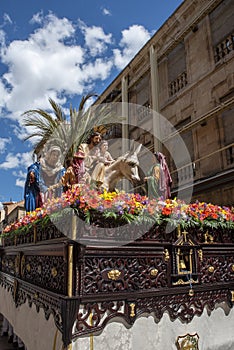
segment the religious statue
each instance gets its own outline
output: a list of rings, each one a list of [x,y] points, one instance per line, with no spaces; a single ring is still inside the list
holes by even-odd
[[[25,201],[25,210],[28,212],[32,211],[41,206],[47,197],[51,195],[57,197],[61,195],[63,188],[62,190],[61,178],[65,172],[65,168],[63,166],[61,162],[61,152],[60,147],[53,145],[48,145],[44,151],[43,156],[39,157],[37,161],[28,167],[27,175],[25,185],[24,197]]]
[[[65,169],[61,161],[61,150],[59,146],[53,145],[47,148],[44,152],[44,156],[40,160],[40,190],[43,195],[43,200],[45,200],[50,193],[55,197],[61,196],[63,189],[60,181],[65,172]]]
[[[171,189],[172,181],[169,170],[167,165],[165,156],[160,152],[155,152],[154,155],[156,159],[156,164],[153,164],[147,175],[144,180],[147,181],[148,190],[148,194],[149,198],[160,198],[165,199],[170,198],[171,194],[170,189]]]
[[[30,165],[27,170],[27,175],[25,183],[24,191],[24,195],[25,207],[26,212],[29,212],[34,210],[42,205],[42,201],[40,191],[39,181],[40,173],[40,163],[41,162],[37,161],[36,162]]]
[[[100,145],[98,151],[96,155],[96,162],[95,162],[91,176],[91,181],[99,188],[103,187],[106,170],[106,168],[115,162],[115,161],[108,150],[108,141],[104,140],[100,142]]]
[[[90,136],[86,143],[80,144],[77,150],[70,161],[69,165],[66,171],[61,180],[64,190],[65,191],[72,188],[74,185],[78,184],[87,183],[91,183],[92,173],[96,166],[98,162],[98,158],[100,151],[98,147],[97,147],[101,140],[101,134],[97,132],[93,132]]]

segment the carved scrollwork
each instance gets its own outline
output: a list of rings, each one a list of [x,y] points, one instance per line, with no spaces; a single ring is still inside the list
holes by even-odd
[[[201,263],[201,282],[204,283],[209,283],[226,282],[234,280],[234,276],[232,272],[232,266],[234,261],[234,257],[229,255],[226,256],[224,255],[220,256],[210,257],[206,256],[204,257],[202,262]]]
[[[164,262],[162,257],[148,257],[142,256],[144,257],[95,257],[85,258],[84,263],[85,266],[83,280],[83,293],[88,294],[132,291],[154,289],[161,288],[167,285],[166,265]]]
[[[26,266],[25,263],[25,257],[23,253],[21,260],[21,276],[23,276],[25,271]]]
[[[40,293],[37,288],[31,285],[26,284],[23,282],[15,278],[14,280],[9,279],[5,278],[0,274],[0,285],[4,288],[11,292],[14,301],[16,306],[17,307],[25,303],[27,300],[30,308],[34,304],[38,313],[40,309],[44,309],[45,317],[48,321],[50,315],[53,315],[56,325],[60,331],[62,331],[62,327],[60,302],[60,298],[53,295],[46,291],[43,292],[41,289]]]
[[[169,243],[173,243],[177,238],[177,229],[170,229],[170,227],[167,231],[166,227],[154,225],[145,233],[142,236],[139,240],[152,241],[150,240],[156,241],[162,243],[166,242]]]
[[[12,254],[14,255],[4,255],[2,259],[2,271],[12,276],[16,276],[16,264],[17,266],[17,271],[20,271],[18,270],[19,264],[19,257],[18,259],[17,254]]]
[[[155,317],[155,320],[159,321],[165,312],[168,312],[171,320],[179,319],[183,322],[187,323],[191,322],[194,316],[201,316],[205,307],[209,310],[213,312],[215,305],[221,301],[225,302],[230,306],[230,296],[228,290],[213,290],[215,291],[195,292],[191,296],[190,294],[160,296],[151,298],[139,299],[136,300],[138,311],[138,316],[145,313],[153,313]],[[196,305],[196,308],[193,306]]]
[[[24,264],[25,268],[23,269],[22,278],[24,280],[44,288],[50,290],[63,294],[66,294],[65,275],[66,264],[62,256],[54,256],[32,255],[26,255],[24,258]]]
[[[21,270],[21,253],[18,253],[15,258],[15,274],[16,276],[20,276]]]
[[[92,333],[96,331],[100,331],[104,329],[106,323],[115,317],[120,317],[124,318],[129,316],[125,315],[124,301],[107,301],[109,302],[92,303],[88,303],[80,306],[79,311],[77,315],[76,325],[76,329],[73,333],[72,338],[76,338],[81,335],[84,335]],[[92,313],[92,324],[90,324],[90,316]]]
[[[72,336],[74,339],[82,335],[100,333],[108,322],[115,319],[121,319],[127,324],[132,325],[136,319],[142,315],[149,314],[153,316],[156,322],[159,322],[166,311],[169,315],[171,320],[179,319],[183,322],[187,323],[191,322],[194,316],[201,316],[201,315],[206,307],[210,311],[214,310],[218,303],[225,302],[230,306],[230,302],[231,298],[228,289],[216,290],[203,292],[197,291],[195,293],[193,289],[186,294],[165,295],[142,298],[137,298],[130,302],[125,300],[119,301],[111,301],[95,303],[88,303],[81,305],[77,315],[76,328]],[[90,322],[90,315],[92,315],[92,325]],[[193,308],[195,304],[197,308]]]

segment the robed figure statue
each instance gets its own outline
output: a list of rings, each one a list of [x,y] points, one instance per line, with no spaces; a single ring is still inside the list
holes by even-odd
[[[36,162],[30,165],[27,170],[27,175],[25,183],[24,191],[24,195],[25,207],[26,212],[29,212],[34,210],[42,205],[42,201],[40,192],[40,188],[39,184],[40,180],[40,163],[41,162],[37,161]]]

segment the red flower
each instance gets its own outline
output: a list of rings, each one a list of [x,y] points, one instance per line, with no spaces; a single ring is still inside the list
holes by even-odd
[[[172,213],[172,212],[171,208],[165,207],[162,209],[162,214],[168,216]]]

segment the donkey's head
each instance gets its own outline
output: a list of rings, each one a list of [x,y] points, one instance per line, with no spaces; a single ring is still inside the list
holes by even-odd
[[[138,154],[140,150],[142,145],[140,144],[135,150],[131,150],[122,157],[122,161],[119,164],[119,169],[121,172],[123,177],[127,179],[133,183],[134,184],[140,181],[139,173],[138,170],[139,162],[138,158]]]

